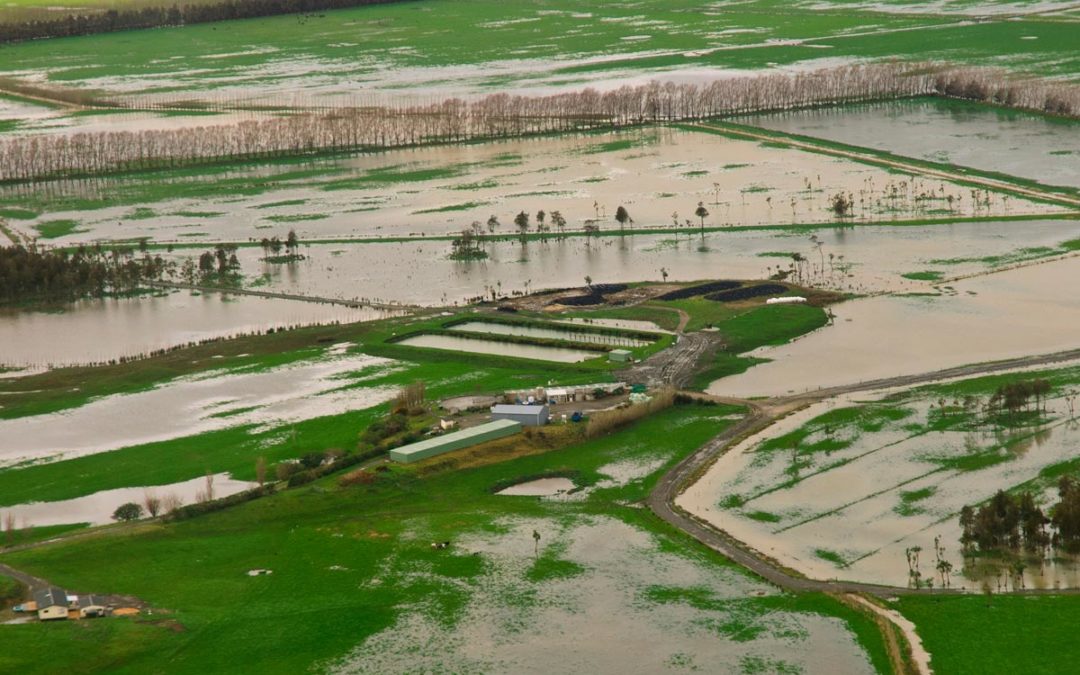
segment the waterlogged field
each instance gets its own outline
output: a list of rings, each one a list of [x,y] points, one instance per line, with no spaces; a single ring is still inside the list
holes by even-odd
[[[227,166],[0,188],[0,208],[13,232],[59,245],[147,238],[153,242],[189,245],[218,241],[256,241],[293,230],[304,240],[457,234],[479,221],[482,233],[489,234],[488,219],[496,216],[495,234],[510,235],[518,231],[512,219],[524,209],[534,232],[536,211],[560,212],[572,231],[594,221],[604,230],[621,228],[614,218],[618,205],[625,206],[638,228],[702,225],[694,210],[702,202],[710,210],[704,225],[758,226],[836,222],[829,200],[837,191],[856,195],[852,222],[886,222],[899,219],[1065,213],[1064,207],[993,193],[975,200],[969,188],[947,182],[894,174],[880,168],[806,152],[698,132],[656,128],[625,132],[348,155],[340,158]],[[549,217],[545,222],[554,234],[559,231]]]
[[[101,648],[80,654],[79,667],[93,669],[116,657],[133,670],[166,666],[172,673],[204,672],[236,659],[261,672],[291,672],[312,668],[337,672],[399,672],[425,670],[547,672],[554,654],[575,669],[594,672],[610,666],[654,672],[692,668],[738,672],[873,673],[889,669],[884,644],[872,621],[823,595],[784,595],[669,530],[631,504],[642,499],[661,472],[728,424],[733,409],[690,406],[671,409],[611,436],[557,451],[482,467],[425,475],[414,468],[393,467],[370,485],[342,488],[332,479],[188,521],[123,535],[124,556],[115,556],[117,542],[109,534],[6,555],[3,561],[72,588],[131,593],[170,612],[166,626],[115,619],[99,622],[6,626],[0,633],[0,669],[22,671],[40,646],[76,644],[91,635]],[[568,476],[587,496],[573,501],[492,494],[495,486],[517,483],[539,474]],[[272,569],[271,576],[248,577],[249,569]],[[451,541],[448,550],[432,550],[431,541]],[[321,618],[320,607],[335,607],[334,615]]]
[[[395,312],[247,296],[223,296],[215,293],[201,294],[184,291],[144,297],[95,299],[79,301],[62,309],[0,309],[0,365],[28,368],[38,368],[79,364],[103,363],[113,359],[145,355],[157,350],[208,340],[298,326],[369,321],[392,316]]]
[[[1080,273],[1080,258],[1071,258],[946,284],[927,294],[900,294],[857,299],[834,306],[833,324],[787,345],[757,349],[748,355],[768,360],[740,374],[714,382],[707,391],[720,395],[745,396],[779,395],[856,382],[929,372],[962,365],[1074,349],[1080,322],[1080,311],[1067,280]]]
[[[918,226],[833,227],[715,231],[704,234],[637,234],[621,236],[550,238],[522,243],[510,240],[485,244],[486,260],[466,262],[451,260],[449,241],[431,241],[314,245],[302,247],[306,260],[289,265],[265,264],[260,249],[241,249],[238,255],[248,283],[261,289],[344,298],[379,298],[414,304],[447,304],[484,294],[488,288],[502,293],[581,286],[586,275],[600,282],[660,281],[663,268],[674,282],[713,278],[720,272],[726,277],[743,279],[762,278],[790,268],[795,252],[807,259],[806,274],[818,286],[856,293],[931,292],[933,282],[1072,253],[1080,236],[1080,224],[1072,220],[1038,220],[1020,222],[1000,221]],[[1016,240],[1017,231],[1022,231],[1023,243]]]
[[[1055,501],[1057,478],[1076,469],[1075,449],[1080,431],[1063,397],[1080,379],[1080,369],[1073,369],[963,381],[874,398],[847,397],[811,406],[730,450],[680,498],[680,505],[707,519],[763,553],[816,578],[840,578],[903,586],[910,581],[905,549],[919,547],[924,551],[919,572],[937,586],[944,584],[978,590],[984,580],[1001,591],[1001,573],[1010,562],[988,557],[973,565],[961,555],[958,515],[962,506],[982,504],[998,490],[1028,489],[1040,497],[1044,508]],[[974,396],[985,402],[1002,381],[1047,375],[1056,387],[1037,422],[1011,426],[987,417],[979,405],[965,406],[961,399]],[[1025,586],[1032,588],[1080,587],[1080,567],[1075,559],[1050,556],[1031,562],[1025,573]],[[937,536],[954,571],[943,576],[935,568],[934,541]]]
[[[0,75],[107,92],[145,101],[199,98],[258,101],[281,105],[321,98],[364,99],[365,93],[380,92],[370,98],[484,94],[498,90],[542,92],[593,85],[609,87],[656,78],[675,79],[779,67],[798,69],[859,60],[899,57],[1004,66],[1044,74],[1072,76],[1077,72],[1074,17],[1068,15],[1007,17],[975,22],[964,14],[1024,14],[1057,7],[1043,2],[1036,6],[993,2],[966,4],[959,12],[939,4],[808,2],[796,5],[780,0],[762,0],[704,8],[688,0],[604,5],[578,0],[551,5],[537,2],[502,3],[489,0],[407,3],[211,24],[64,39],[64,59],[55,58],[55,42],[34,41],[8,47]],[[484,40],[461,40],[461,34],[483,33]]]
[[[899,155],[1007,174],[1048,184],[1080,188],[1080,123],[1074,120],[1055,118],[965,102],[939,99],[917,100],[823,108],[739,117],[739,121],[768,129],[831,140],[855,146],[874,148]]]

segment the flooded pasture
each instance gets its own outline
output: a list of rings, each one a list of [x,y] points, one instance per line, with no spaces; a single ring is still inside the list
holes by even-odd
[[[204,476],[186,481],[167,485],[112,489],[73,499],[51,502],[38,502],[8,506],[3,509],[6,514],[12,514],[24,528],[28,525],[33,527],[81,523],[92,525],[103,525],[113,522],[112,515],[118,506],[132,502],[142,505],[147,494],[158,498],[174,497],[183,505],[194,503],[206,493],[208,479]],[[256,487],[257,483],[233,479],[227,474],[212,475],[212,497],[223,498]]]
[[[240,363],[233,367],[223,359],[220,368],[173,380],[145,391],[106,396],[67,411],[0,420],[0,436],[6,439],[0,452],[0,467],[16,467],[30,463],[68,459],[149,443],[164,441],[231,427],[266,428],[373,406],[393,398],[398,388],[387,386],[360,387],[350,386],[386,374],[396,363],[385,359],[331,349],[311,359],[273,368]]]
[[[839,192],[854,195],[850,223],[887,223],[899,219],[1063,213],[1063,207],[989,192],[989,201],[973,200],[969,188],[945,181],[894,174],[885,169],[809,152],[694,131],[650,128],[629,131],[399,150],[291,162],[255,163],[207,169],[111,177],[0,187],[0,205],[27,210],[28,214],[7,224],[27,237],[50,233],[49,243],[71,244],[146,238],[155,243],[188,246],[220,241],[243,242],[284,235],[293,228],[303,241],[457,234],[478,222],[480,231],[489,235],[488,220],[496,217],[495,234],[516,234],[515,214],[526,211],[531,231],[535,231],[537,212],[560,213],[572,231],[593,223],[603,230],[621,229],[614,216],[619,205],[626,207],[635,227],[699,226],[694,213],[699,202],[708,207],[704,225],[772,226],[837,222],[829,198]],[[554,235],[559,232],[553,216],[544,222]],[[66,224],[60,232],[50,231],[55,223]]]
[[[420,305],[450,304],[483,295],[549,288],[580,287],[586,275],[602,283],[660,280],[664,268],[673,282],[716,278],[719,269],[726,278],[763,278],[791,266],[793,252],[801,254],[818,270],[811,281],[818,286],[862,294],[887,291],[924,292],[929,284],[902,275],[932,270],[943,278],[978,273],[1030,257],[1068,253],[1061,243],[1080,238],[1080,223],[1067,220],[1038,220],[1021,222],[999,221],[920,226],[824,227],[813,231],[777,230],[736,230],[697,234],[638,234],[590,239],[578,237],[521,243],[509,241],[486,242],[487,260],[466,262],[451,260],[449,241],[429,241],[312,245],[303,248],[306,260],[289,265],[267,265],[259,260],[261,252],[244,248],[238,253],[246,278],[257,280],[260,289],[328,297],[375,298]],[[821,247],[809,239],[813,233]]]
[[[1004,590],[998,577],[1007,565],[985,558],[972,567],[961,553],[959,515],[962,506],[982,504],[997,491],[1023,487],[1036,491],[1044,505],[1054,502],[1056,470],[1073,460],[1080,431],[1061,398],[1051,398],[1045,424],[1006,430],[989,423],[936,429],[929,420],[940,403],[933,392],[865,405],[863,417],[845,425],[838,416],[876,395],[850,396],[817,404],[794,414],[732,448],[677,500],[680,506],[716,525],[759,551],[810,576],[906,586],[911,578],[905,550],[918,546],[923,552],[919,573],[940,587],[944,580],[936,566],[935,537],[944,550],[941,557],[953,566],[948,578],[951,587],[978,590],[985,580],[996,590]],[[1024,584],[1028,588],[1080,588],[1080,560],[1048,555],[1028,564]],[[799,445],[789,447],[785,439],[797,434]]]
[[[665,672],[689,668],[721,672],[747,672],[767,665],[772,671],[809,673],[872,673],[873,669],[853,635],[835,618],[758,604],[758,596],[775,596],[775,590],[731,568],[707,564],[661,545],[653,535],[610,517],[576,517],[559,519],[503,518],[495,523],[499,533],[468,533],[455,546],[482,556],[487,564],[481,581],[470,584],[466,604],[449,623],[423,603],[406,606],[393,626],[372,636],[330,667],[335,673],[381,673],[407,670],[465,672],[550,672],[552,654],[558,653],[560,666],[573,672]],[[528,571],[534,566],[532,531],[545,532],[541,548],[545,557],[551,556],[576,572],[532,581]]]
[[[1017,176],[1052,185],[1080,187],[1080,122],[971,103],[937,99],[919,99],[745,116],[738,120],[763,128],[826,139],[851,145],[874,148],[901,155]]]
[[[63,311],[0,310],[0,364],[23,367],[59,366],[107,362],[112,359],[144,355],[154,351],[209,339],[263,332],[272,328],[371,320],[393,315],[380,310],[236,295],[228,296],[216,293],[200,294],[183,291],[152,297],[87,300],[77,301]]]
[[[942,287],[940,295],[888,295],[852,300],[832,306],[833,323],[786,345],[758,349],[748,354],[770,360],[739,374],[715,382],[707,389],[712,394],[736,396],[784,395],[813,389],[904,375],[925,373],[962,365],[1074,349],[1080,325],[1080,306],[1075,299],[1075,286],[1069,281],[1080,276],[1080,258],[1070,258],[960,281]]]
[[[468,353],[485,354],[566,363],[573,363],[604,356],[603,352],[567,348],[515,343],[450,335],[419,335],[398,341],[397,344],[403,345]]]

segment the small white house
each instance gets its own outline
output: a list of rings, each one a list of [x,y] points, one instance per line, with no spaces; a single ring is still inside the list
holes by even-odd
[[[69,604],[68,597],[64,590],[56,587],[52,587],[34,592],[34,598],[36,603],[38,618],[42,621],[68,619]]]

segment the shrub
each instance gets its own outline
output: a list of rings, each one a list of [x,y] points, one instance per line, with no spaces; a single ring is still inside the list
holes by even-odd
[[[125,522],[133,521],[138,519],[142,516],[143,510],[142,506],[133,502],[129,502],[117,507],[112,516],[114,520]]]

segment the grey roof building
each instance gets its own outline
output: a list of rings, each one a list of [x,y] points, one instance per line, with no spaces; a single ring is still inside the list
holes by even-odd
[[[491,408],[492,420],[512,420],[526,426],[542,426],[548,423],[549,409],[547,405],[525,405],[499,404]]]
[[[39,620],[67,619],[69,603],[66,592],[57,586],[44,589],[34,592],[34,598],[36,605]]]

